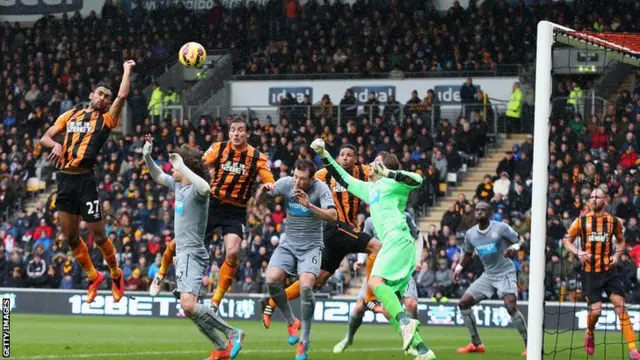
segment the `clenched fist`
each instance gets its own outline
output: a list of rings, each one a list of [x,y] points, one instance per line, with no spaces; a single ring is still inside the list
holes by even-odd
[[[310,147],[323,159],[327,157],[327,153],[325,147],[325,141],[320,138],[318,138],[311,143]]]

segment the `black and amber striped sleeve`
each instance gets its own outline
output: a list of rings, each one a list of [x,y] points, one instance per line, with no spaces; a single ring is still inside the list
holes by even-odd
[[[218,158],[221,151],[221,142],[217,142],[212,144],[208,150],[203,154],[202,160],[206,166],[211,166],[215,163]]]
[[[330,186],[331,185],[327,183],[328,178],[327,176],[328,172],[326,168],[324,168],[317,171],[314,176],[317,180],[319,180],[323,182],[328,186]]]
[[[73,109],[69,110],[59,116],[55,122],[53,126],[56,130],[58,133],[65,132],[67,124],[72,117],[75,112],[77,112],[77,109]]]
[[[271,184],[276,182],[275,181],[273,174],[270,169],[268,165],[268,161],[266,155],[262,153],[259,153],[258,161],[256,166],[257,166],[258,175],[262,183],[267,183]]]

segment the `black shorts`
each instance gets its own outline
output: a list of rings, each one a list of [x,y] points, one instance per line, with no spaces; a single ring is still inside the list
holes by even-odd
[[[607,295],[607,297],[613,294],[625,297],[624,285],[619,275],[617,269],[603,273],[589,273],[585,272],[583,276],[583,287],[585,296],[589,305],[607,300],[602,297],[603,290]]]
[[[206,236],[207,241],[211,240],[214,233],[217,228],[220,228],[223,236],[227,234],[235,234],[243,239],[245,227],[247,212],[246,208],[222,202],[214,197],[210,197],[209,209]]]
[[[90,223],[102,221],[103,217],[101,202],[98,196],[97,183],[95,173],[91,172],[75,175],[59,172],[57,175],[57,187],[56,206],[58,211],[65,212],[76,215],[80,215],[85,222]]]
[[[337,270],[345,256],[354,253],[363,253],[367,252],[367,246],[372,237],[366,233],[362,232],[358,232],[351,226],[347,224],[339,222],[336,227],[324,227],[324,248],[322,256],[321,270],[324,270],[332,274]]]

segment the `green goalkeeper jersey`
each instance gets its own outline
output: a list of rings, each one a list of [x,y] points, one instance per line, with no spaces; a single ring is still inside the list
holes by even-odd
[[[346,188],[348,192],[353,194],[369,205],[372,222],[382,243],[388,240],[401,238],[413,244],[413,238],[405,216],[405,212],[410,192],[421,186],[423,179],[419,174],[400,170],[396,171],[391,170],[388,177],[384,177],[374,182],[367,182],[359,180],[353,177],[332,159],[329,155],[324,161],[328,169],[339,183]]]

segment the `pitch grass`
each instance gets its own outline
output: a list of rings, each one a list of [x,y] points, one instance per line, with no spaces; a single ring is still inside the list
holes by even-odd
[[[202,360],[210,354],[211,346],[188,319],[166,319],[72,316],[53,316],[12,314],[11,329],[11,359],[52,359],[183,360]],[[343,354],[332,354],[332,348],[344,335],[346,328],[345,324],[313,324],[310,360],[348,359],[368,360],[413,359],[400,351],[401,341],[389,325],[363,325],[356,337],[356,343]],[[434,349],[439,360],[460,359],[486,360],[513,359],[522,359],[523,343],[515,329],[479,329],[487,350],[485,354],[459,355],[455,350],[468,342],[468,331],[462,327],[423,327],[419,330],[428,345]],[[283,323],[274,323],[270,330],[265,330],[259,321],[235,321],[231,324],[243,328],[247,334],[244,349],[237,359],[277,360],[281,359],[294,360],[296,347],[286,344],[286,330]],[[607,336],[608,347],[598,346],[596,354],[592,359],[627,359],[628,354],[620,343],[620,332],[609,332]],[[545,359],[564,360],[587,359],[582,347],[583,332],[575,332],[573,338],[574,349],[572,354],[567,351],[545,356]],[[571,342],[571,331],[558,336],[546,336],[547,353],[554,349],[568,349]],[[598,333],[597,342],[604,341],[604,333]]]

